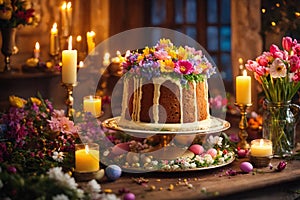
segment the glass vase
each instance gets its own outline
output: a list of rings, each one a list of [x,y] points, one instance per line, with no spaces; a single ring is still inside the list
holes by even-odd
[[[296,142],[295,140],[296,134],[296,124],[298,120],[299,116],[300,107],[295,104],[291,104],[291,101],[286,102],[268,102],[266,99],[264,103],[263,124],[263,137],[272,141],[273,153],[273,157],[283,157],[290,156],[293,154]]]

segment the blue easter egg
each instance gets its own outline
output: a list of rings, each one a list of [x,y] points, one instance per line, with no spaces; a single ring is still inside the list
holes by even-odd
[[[121,175],[122,171],[120,167],[116,165],[109,165],[105,170],[106,175],[109,180],[114,180],[118,179]]]

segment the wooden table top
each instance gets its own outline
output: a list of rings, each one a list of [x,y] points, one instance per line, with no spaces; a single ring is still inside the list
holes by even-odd
[[[221,168],[205,170],[184,172],[162,172],[140,173],[123,173],[121,178],[115,181],[108,181],[105,177],[100,181],[101,187],[103,191],[112,191],[113,193],[117,193],[124,188],[135,194],[137,199],[208,199],[212,198],[215,199],[235,199],[237,198],[242,199],[251,195],[257,198],[260,196],[266,195],[270,198],[270,193],[266,193],[268,189],[271,190],[273,195],[276,194],[276,200],[279,195],[287,197],[287,196],[295,198],[295,197],[300,196],[294,188],[298,186],[300,187],[296,182],[300,183],[300,161],[297,160],[289,161],[286,168],[283,171],[279,172],[275,170],[280,160],[274,159],[271,162],[274,167],[271,169],[268,167],[254,170],[253,172],[246,174],[241,172],[239,168],[240,163],[244,161],[248,161],[248,158],[243,158],[235,161],[227,166]],[[227,173],[232,170],[236,170],[237,174],[233,176],[229,176]],[[145,179],[149,181],[143,184],[139,184],[136,179],[141,180]],[[175,186],[172,190],[171,185]],[[280,191],[275,188],[281,188]]]

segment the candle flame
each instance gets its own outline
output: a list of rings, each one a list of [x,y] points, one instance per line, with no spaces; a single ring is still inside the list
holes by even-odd
[[[55,22],[52,27],[53,30],[56,30],[57,28],[57,23]]]
[[[84,63],[85,62],[81,61],[79,63],[79,68],[83,68],[84,67]]]
[[[68,2],[64,1],[61,8],[63,9],[61,10],[65,10],[67,7],[67,3]]]
[[[89,152],[89,148],[87,144],[85,146],[85,151],[87,155]]]
[[[247,76],[247,71],[245,70],[243,70],[243,76]]]
[[[79,42],[82,40],[81,34],[80,36],[79,34],[76,38],[76,41]]]
[[[264,140],[262,139],[260,139],[260,146],[263,146],[264,144]]]
[[[95,32],[93,31],[89,31],[91,32],[87,32],[87,36],[90,37],[94,37],[95,36]]]
[[[68,43],[68,50],[72,50],[72,36],[69,36]]]
[[[90,100],[92,101],[93,100],[93,96],[89,96]]]
[[[110,54],[109,53],[105,53],[104,56],[104,60],[109,60],[110,56]]]
[[[35,45],[35,49],[38,50],[40,49],[40,45],[39,42],[36,42]]]
[[[68,8],[66,9],[71,9],[72,5],[71,2],[68,2],[66,6]]]
[[[117,56],[121,56],[121,55],[120,51],[117,51],[116,54]]]

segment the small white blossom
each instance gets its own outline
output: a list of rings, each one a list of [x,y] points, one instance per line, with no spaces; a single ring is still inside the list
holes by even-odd
[[[114,194],[109,194],[103,193],[102,195],[101,193],[101,198],[99,199],[104,200],[120,200],[120,198],[119,198]]]
[[[68,196],[67,196],[63,194],[58,194],[60,195],[57,195],[53,197],[52,196],[52,200],[69,200]]]
[[[205,159],[206,163],[211,164],[215,161],[214,160],[210,154],[205,154],[204,157],[204,161]]]
[[[55,151],[54,153],[53,151],[53,156],[52,157],[55,161],[62,162],[64,158],[64,156],[63,152],[59,152]]]
[[[179,167],[179,165],[173,165],[172,168],[174,170],[178,169]]]
[[[79,199],[82,199],[84,196],[84,191],[82,189],[78,189],[77,188],[76,193]]]
[[[87,191],[91,193],[97,193],[101,192],[101,187],[94,178],[93,180],[89,181],[87,185]]]
[[[158,165],[158,161],[157,160],[153,160],[155,161],[152,161],[153,166],[157,166]]]
[[[208,139],[208,144],[209,142],[212,146],[217,145],[220,147],[222,146],[222,142],[223,138],[218,136],[214,136],[210,135]]]
[[[221,156],[218,160],[220,163],[221,164],[225,163],[225,159],[222,157]]]
[[[192,168],[196,168],[197,167],[196,162],[195,164],[194,162],[190,164],[191,169]]]
[[[60,185],[67,186],[68,188],[76,190],[77,188],[77,184],[74,178],[72,177],[67,173],[63,173],[61,167],[53,167],[55,168],[51,168],[48,172],[49,178],[52,179],[56,180]]]

